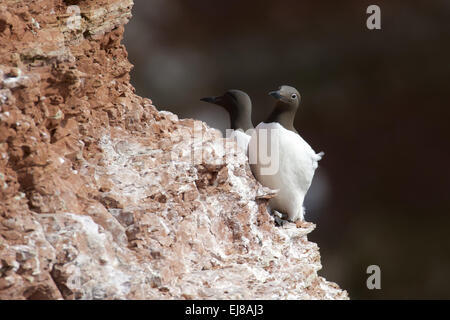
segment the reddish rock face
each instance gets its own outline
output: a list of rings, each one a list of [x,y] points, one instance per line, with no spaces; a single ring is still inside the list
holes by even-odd
[[[305,223],[277,228],[265,205],[274,192],[261,186],[251,175],[246,156],[231,143],[222,138],[220,133],[201,122],[188,119],[181,120],[170,112],[158,112],[150,100],[136,96],[129,82],[130,65],[125,48],[120,43],[124,25],[131,16],[132,0],[73,1],[78,7],[69,7],[62,1],[37,0],[19,1],[5,0],[0,6],[0,299],[147,299],[162,298],[195,299],[346,299],[348,294],[316,274],[321,267],[317,245],[308,241],[306,235],[315,226]]]

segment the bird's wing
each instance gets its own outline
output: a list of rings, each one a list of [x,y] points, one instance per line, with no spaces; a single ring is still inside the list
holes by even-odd
[[[290,174],[297,182],[302,189],[308,188],[312,180],[316,166],[317,161],[312,161],[316,154],[306,141],[299,135],[285,129],[287,138],[280,144],[285,144],[282,148],[289,151],[286,155],[286,157],[283,161],[290,169]]]

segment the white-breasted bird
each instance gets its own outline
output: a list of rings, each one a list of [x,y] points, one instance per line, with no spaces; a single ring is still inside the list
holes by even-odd
[[[264,186],[278,190],[277,195],[269,201],[270,209],[282,213],[282,218],[290,221],[303,220],[304,216],[303,201],[310,186],[319,161],[325,153],[321,152],[317,154],[310,146],[298,133],[293,124],[296,113],[300,103],[300,94],[295,88],[284,85],[277,90],[268,93],[277,100],[274,110],[266,121],[259,124],[252,135],[249,145],[249,160],[251,169],[256,179]]]

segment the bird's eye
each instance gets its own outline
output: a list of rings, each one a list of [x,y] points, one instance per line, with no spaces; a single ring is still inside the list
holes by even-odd
[[[297,97],[297,95],[296,94],[292,94],[291,97],[292,99],[296,99]]]

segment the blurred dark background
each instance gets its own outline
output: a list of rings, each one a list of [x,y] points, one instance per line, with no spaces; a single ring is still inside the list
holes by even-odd
[[[231,88],[242,89],[253,99],[253,121],[255,125],[264,120],[275,102],[266,94],[284,83],[296,87],[302,95],[301,108],[296,118],[296,128],[317,152],[323,150],[326,154],[320,165],[306,202],[306,219],[319,225],[309,238],[321,247],[323,269],[321,275],[347,289],[352,299],[431,298],[450,298],[450,180],[449,159],[450,29],[450,2],[446,0],[416,2],[406,1],[312,1],[284,0],[280,1],[141,0],[135,0],[134,17],[126,27],[124,42],[134,67],[132,81],[139,95],[151,98],[160,110],[169,110],[180,116],[204,120],[211,126],[224,131],[229,122],[224,109],[198,101],[203,96],[218,95]],[[371,31],[366,28],[366,8],[372,4],[380,5],[382,29]],[[373,263],[381,267],[381,290],[368,290],[366,286],[366,268]]]

